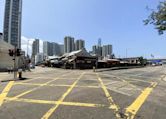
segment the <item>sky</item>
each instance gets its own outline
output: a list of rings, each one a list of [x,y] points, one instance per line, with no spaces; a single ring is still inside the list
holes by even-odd
[[[166,57],[166,35],[159,35],[152,25],[146,26],[144,25],[143,21],[147,18],[150,13],[146,8],[147,7],[155,9],[160,1],[158,0],[23,0],[22,28],[23,49],[26,49],[26,45],[27,39],[30,39],[30,45],[34,38],[38,38],[44,41],[49,41],[53,42],[62,43],[65,36],[71,36],[76,38],[74,39],[84,39],[86,43],[86,47],[88,51],[92,49],[92,45],[96,45],[98,43],[98,39],[101,38],[103,45],[108,44],[113,44],[113,51],[116,57],[126,57],[126,53],[128,57],[139,56],[143,56],[149,58],[153,54],[157,58]],[[4,3],[4,1],[6,0],[0,0],[0,32],[4,31],[3,30]]]

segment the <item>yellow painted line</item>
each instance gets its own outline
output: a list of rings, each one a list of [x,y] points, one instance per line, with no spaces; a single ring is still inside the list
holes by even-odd
[[[99,104],[87,103],[73,102],[62,102],[60,103],[59,101],[54,101],[40,100],[29,99],[17,98],[13,99],[15,98],[6,98],[7,101],[11,101],[22,102],[30,103],[41,104],[54,104],[52,105],[57,104],[61,103],[59,104],[61,105],[68,106],[74,106],[85,107],[100,108],[108,108],[110,107],[103,104]]]
[[[36,87],[32,89],[24,92],[14,97],[14,98],[18,98],[23,96],[27,94],[40,88],[41,87]]]
[[[77,80],[77,78],[73,78],[65,77],[67,78],[63,77],[58,79],[66,79],[73,80]]]
[[[61,77],[58,77],[54,79],[42,84],[38,85],[38,87],[36,87],[27,91],[24,92],[14,97],[15,98],[19,98],[29,93],[31,93],[31,92],[36,90],[44,86],[46,86],[50,83],[54,81],[59,79]],[[63,74],[65,75],[61,75],[64,76],[68,74]],[[17,82],[16,84],[18,84]],[[69,74],[70,74],[70,73],[69,72]]]
[[[137,89],[140,90],[142,90],[136,86],[130,83],[132,82],[128,81],[122,79],[123,82],[125,82],[132,87]]]
[[[31,99],[17,98],[6,98],[7,101],[11,101],[22,102],[30,103],[43,104],[55,104],[58,103],[54,101],[40,100]]]
[[[39,85],[39,86],[24,92],[14,97],[15,98],[19,98],[29,93],[31,93],[31,92],[36,90],[46,85],[47,85],[52,82],[58,79],[59,78],[56,78],[52,80],[45,83],[41,85]]]
[[[113,99],[110,94],[108,90],[104,84],[102,80],[99,76],[100,75],[96,73],[97,77],[98,77],[98,81],[99,81],[104,92],[106,97],[107,97],[108,100],[110,104],[110,109],[112,109],[113,110],[116,117],[119,118],[120,118],[119,111],[119,106],[115,104]]]
[[[136,81],[139,82],[150,83],[150,82],[143,80],[142,80],[135,78],[134,79],[129,77],[126,75],[120,76],[118,77],[115,75],[110,74],[112,75],[109,74],[101,74],[99,75],[103,75],[111,77],[116,78],[120,80],[122,80],[122,78],[128,80]],[[147,78],[146,76],[145,78]],[[127,78],[126,79],[126,77],[127,77]]]
[[[58,101],[58,103],[54,106],[47,112],[46,112],[42,118],[40,119],[47,119],[51,116],[53,112],[55,112],[57,108],[58,108],[61,103],[62,105],[62,103],[66,96],[70,93],[77,83],[82,77],[84,74],[83,72],[79,77],[70,87],[62,96]]]
[[[39,80],[41,77],[35,77],[37,78],[29,79],[21,82],[27,82],[35,80]]]
[[[43,84],[29,83],[24,83],[18,82],[20,83],[14,83],[14,85],[24,85],[37,86],[41,86],[45,85],[43,86],[57,87],[70,87],[71,85],[57,84],[45,84],[47,85]],[[74,87],[83,88],[101,88],[98,86],[88,86],[84,85],[86,86],[84,86],[78,85]]]
[[[86,107],[95,107],[93,108],[97,107],[101,108],[99,107],[103,108],[101,107],[105,108],[107,107],[107,108],[109,107],[103,104],[99,104],[87,103],[71,102],[62,102],[61,105],[72,106]]]
[[[126,108],[126,113],[125,113],[129,118],[127,119],[134,119],[134,118],[138,111],[146,100],[153,90],[157,85],[157,84],[158,83],[154,82],[150,84],[152,85],[151,86],[142,91],[142,92],[130,106]]]
[[[76,86],[74,87],[81,88],[96,88],[94,89],[102,88],[99,86]]]
[[[2,106],[2,105],[4,101],[4,100],[12,87],[14,83],[14,81],[10,81],[12,82],[9,82],[0,95],[0,106]]]
[[[42,86],[43,84],[30,83],[25,83],[19,82],[14,84],[15,85],[23,85],[36,86]]]

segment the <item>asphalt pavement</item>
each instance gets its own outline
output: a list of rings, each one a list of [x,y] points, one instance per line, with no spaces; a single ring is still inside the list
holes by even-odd
[[[7,82],[0,82],[0,119],[166,119],[166,66],[158,66],[156,67],[148,67],[131,69],[115,70],[106,70],[93,72],[92,70],[68,70],[52,68],[42,68],[38,67],[30,72],[24,72],[23,74],[24,80],[8,81],[8,80],[12,79],[13,74],[4,73],[0,73],[0,81],[4,80]]]

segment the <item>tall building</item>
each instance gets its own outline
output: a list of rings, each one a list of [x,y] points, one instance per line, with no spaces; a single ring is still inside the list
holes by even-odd
[[[65,53],[69,53],[75,50],[74,39],[73,37],[68,36],[64,38],[64,51]]]
[[[76,40],[75,45],[75,50],[80,50],[84,48],[85,48],[85,41],[80,39],[81,40]]]
[[[63,52],[61,48],[63,48],[63,49],[65,48],[57,43],[51,42],[53,43],[46,41],[44,42],[43,43],[43,50],[44,56],[58,56],[63,54]]]
[[[3,40],[3,33],[0,33],[0,40]]]
[[[32,56],[34,56],[38,54],[39,52],[39,48],[40,42],[39,44],[39,39],[35,39],[35,41],[33,41],[32,48]]]
[[[43,43],[43,52],[45,56],[53,56],[53,46],[50,42],[46,41],[44,42]]]
[[[3,37],[4,41],[5,41],[19,48],[21,48],[21,26],[22,10],[22,0],[6,0],[5,7],[4,24],[4,29],[3,33],[4,33]]]
[[[35,65],[42,63],[44,61],[44,57],[43,53],[39,53],[35,55]]]
[[[102,47],[97,45],[94,45],[92,48],[92,53],[100,57],[102,56]]]
[[[63,55],[64,53],[64,45],[63,44],[59,44],[60,50],[60,55]]]
[[[53,45],[53,55],[55,56],[59,56],[61,54],[60,51],[60,45],[57,43],[52,43]]]
[[[112,54],[112,45],[103,45],[102,50],[102,56],[105,58],[111,58]]]

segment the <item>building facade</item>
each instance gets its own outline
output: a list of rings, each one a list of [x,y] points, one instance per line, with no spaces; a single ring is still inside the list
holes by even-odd
[[[48,41],[44,41],[43,44],[43,52],[45,56],[52,56],[53,55],[53,51],[52,48],[53,50],[53,45],[49,42]]]
[[[68,36],[64,38],[64,51],[65,53],[69,53],[75,50],[74,39],[73,37]]]
[[[112,54],[112,45],[103,45],[102,50],[102,57],[105,58],[111,58]]]
[[[64,53],[64,45],[63,44],[59,44],[60,50],[60,55],[63,55]]]
[[[35,39],[35,41],[33,41],[32,48],[32,56],[34,56],[38,54],[39,52],[39,46],[40,44],[39,41],[40,43],[39,39]]]
[[[8,52],[10,52],[7,50],[12,49],[14,49],[14,46],[10,44],[5,42],[6,41],[0,40],[0,71],[8,71],[6,70],[10,68],[11,69],[15,68],[14,67],[14,62],[13,57],[9,56]],[[26,62],[24,56],[19,56],[21,57],[16,57],[16,67],[19,68],[23,68],[25,66]]]
[[[84,48],[85,48],[85,41],[80,39],[81,40],[76,40],[75,45],[75,50],[80,50]]]
[[[43,50],[44,56],[57,56],[62,55],[64,51],[63,52],[64,46],[65,45],[59,45],[58,43],[52,42],[53,43],[46,41],[44,42],[43,43]]]
[[[59,56],[61,53],[60,49],[60,45],[57,43],[52,43],[53,45],[53,55],[55,56]]]
[[[4,23],[3,40],[10,44],[19,48],[21,48],[21,26],[22,10],[22,0],[6,0],[5,7]]]
[[[92,47],[92,53],[98,56],[99,57],[103,56],[102,55],[102,47],[100,46],[95,45],[93,46]]]
[[[44,54],[42,53],[37,53],[35,56],[35,65],[37,65],[43,62],[44,60]]]

